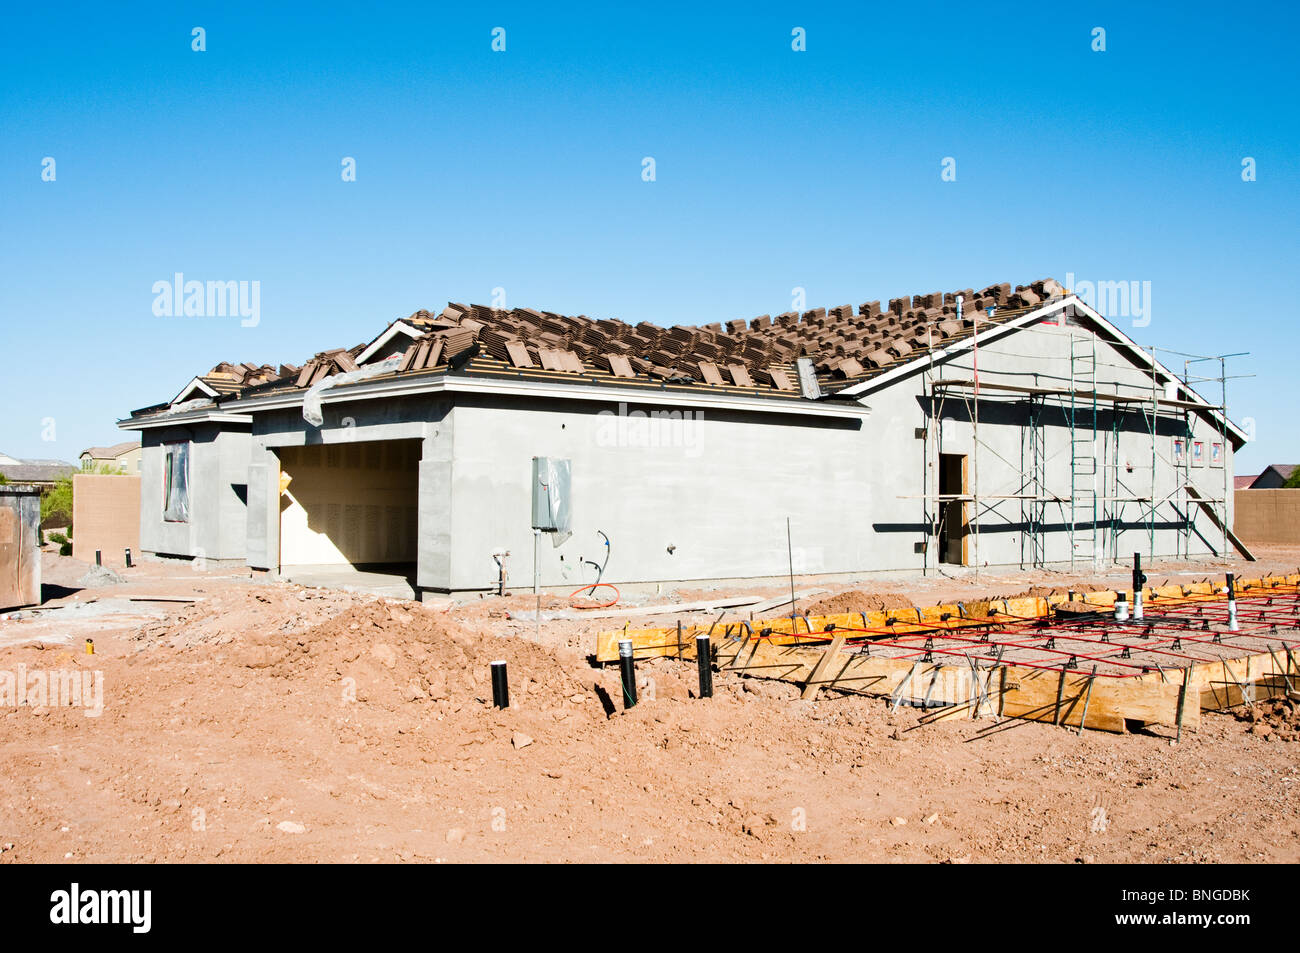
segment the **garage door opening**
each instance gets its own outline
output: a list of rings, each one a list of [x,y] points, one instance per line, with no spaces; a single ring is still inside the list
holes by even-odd
[[[280,562],[282,572],[294,581],[327,585],[345,585],[349,574],[369,574],[394,578],[392,585],[413,585],[417,558],[418,472],[421,448],[420,440],[360,441],[337,444],[282,448],[279,452],[281,473]],[[359,584],[376,581],[352,579]]]

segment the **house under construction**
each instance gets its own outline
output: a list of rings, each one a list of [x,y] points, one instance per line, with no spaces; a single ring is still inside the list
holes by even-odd
[[[1226,389],[1205,398],[1190,383],[1074,294],[1050,279],[1014,288],[1007,284],[709,325],[673,327],[450,303],[439,315],[418,311],[356,347],[321,352],[301,366],[220,365],[186,385],[171,401],[136,411],[118,426],[143,433],[141,546],[147,553],[232,562],[288,573],[349,567],[404,576],[420,594],[518,587],[621,583],[760,579],[794,573],[832,578],[874,571],[964,566],[1102,565],[1132,557],[1219,556],[1236,545],[1231,533],[1232,454],[1247,438],[1225,415]]]

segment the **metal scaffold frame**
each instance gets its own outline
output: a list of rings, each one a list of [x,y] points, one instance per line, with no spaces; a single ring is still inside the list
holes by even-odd
[[[927,536],[923,543],[923,568],[929,570],[931,542],[938,539],[945,504],[972,504],[963,522],[973,545],[973,557],[966,562],[979,572],[979,523],[1005,501],[1018,500],[1023,533],[1020,549],[1021,566],[1043,567],[1047,561],[1048,506],[1057,505],[1068,531],[1071,570],[1083,562],[1095,568],[1130,557],[1130,551],[1120,552],[1127,503],[1140,506],[1148,559],[1156,559],[1157,514],[1165,505],[1173,509],[1178,531],[1177,556],[1190,558],[1195,509],[1205,508],[1222,535],[1220,556],[1226,555],[1233,544],[1228,520],[1229,483],[1227,413],[1227,358],[1247,356],[1246,352],[1209,357],[1159,349],[1185,358],[1183,377],[1162,368],[1156,347],[1138,349],[1149,364],[1150,394],[1122,393],[1116,381],[1113,394],[1099,391],[1096,331],[1069,327],[1069,386],[1041,387],[979,380],[977,348],[973,350],[972,379],[947,379],[937,376],[933,355],[921,374],[925,425],[917,431],[923,441],[923,515]],[[979,435],[981,391],[987,401],[990,392],[1024,405],[1018,485],[1013,493],[982,493],[979,483],[979,453],[991,453],[1008,466],[1013,465]],[[929,477],[943,454],[944,403],[951,396],[961,398],[971,430],[969,484],[963,494],[940,494],[938,483]],[[1191,489],[1194,414],[1218,411],[1223,493],[1217,498],[1203,497]],[[1047,479],[1048,462],[1063,451],[1047,452],[1047,418],[1058,408],[1069,431],[1070,485],[1068,497],[1050,492]],[[1149,468],[1120,460],[1120,438],[1132,413],[1139,413],[1150,438],[1149,478],[1138,482],[1131,475]],[[1179,388],[1218,382],[1222,403],[1215,405],[1180,399]],[[1189,374],[1191,364],[1218,361],[1219,375],[1192,378]],[[1173,475],[1171,491],[1160,491],[1161,473]],[[1102,425],[1101,403],[1110,405],[1108,427]],[[1181,441],[1181,453],[1175,451],[1175,438]]]

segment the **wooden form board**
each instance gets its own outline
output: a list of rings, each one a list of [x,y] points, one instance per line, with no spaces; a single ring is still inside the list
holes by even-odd
[[[1046,597],[1023,597],[910,609],[896,609],[806,617],[800,615],[796,622],[787,616],[749,622],[754,633],[770,628],[778,644],[798,644],[798,635],[809,632],[826,632],[828,627],[880,629],[903,635],[940,625],[955,630],[987,624],[1048,617],[1052,607],[1068,600],[1068,593],[1062,592]],[[650,628],[603,631],[598,633],[595,656],[598,662],[617,661],[619,639],[632,639],[636,658],[677,656],[677,628],[673,626]],[[1221,591],[1221,584],[1203,582],[1144,588],[1144,599],[1183,599],[1199,596],[1212,597]],[[1300,585],[1300,573],[1287,576],[1240,580],[1236,583],[1239,594],[1280,585]],[[742,625],[734,620],[728,623],[683,625],[682,640],[693,643],[696,634],[712,631],[716,638],[726,631],[737,632]],[[1113,606],[1118,594],[1113,589],[1074,594],[1074,600],[1102,608]],[[1133,591],[1126,591],[1126,598],[1132,603]]]
[[[926,723],[948,719],[998,716],[1123,733],[1131,723],[1197,729],[1202,710],[1220,710],[1246,702],[1286,696],[1288,673],[1295,683],[1300,675],[1284,653],[1264,653],[1233,660],[1192,665],[1180,719],[1183,678],[1182,669],[1122,678],[1097,677],[1084,670],[1061,672],[1014,665],[966,665],[868,656],[835,645],[781,644],[753,636],[714,641],[714,661],[720,671],[791,682],[816,691],[825,688],[877,696],[898,697],[934,705],[923,718]],[[683,659],[695,660],[695,639],[683,637],[679,652],[675,641],[672,653]]]
[[[1013,665],[974,668],[964,665],[866,656],[840,651],[824,663],[816,683],[822,687],[881,696],[894,696],[910,675],[903,697],[949,707],[934,708],[925,720],[966,717],[991,714],[1079,727],[1091,679],[1091,696],[1087,702],[1086,728],[1123,732],[1127,721],[1176,727],[1181,682],[1172,671],[1165,682],[1155,673],[1127,678],[1092,677],[1088,671],[1074,670],[1066,673],[1063,686],[1058,672]],[[752,639],[746,644],[729,642],[718,647],[715,657],[720,670],[806,684],[827,650],[813,646],[773,645],[766,641]],[[1191,691],[1184,715],[1184,727],[1197,727],[1200,710]],[[1058,690],[1062,701],[1057,708]]]
[[[846,613],[818,616],[781,617],[744,623],[736,621],[682,626],[682,640],[693,643],[695,635],[710,632],[718,639],[728,632],[738,634],[747,626],[756,634],[770,628],[773,640],[779,644],[796,644],[810,632],[826,632],[829,626],[847,629],[874,629],[883,634],[907,635],[942,625],[955,631],[965,628],[976,628],[1000,621],[1006,622],[1046,615],[1048,602],[1040,597],[1023,597],[1013,599],[922,608],[881,610],[862,613]],[[618,659],[618,640],[631,639],[636,658],[677,656],[677,627],[668,627],[604,631],[597,634],[596,658],[599,663]]]

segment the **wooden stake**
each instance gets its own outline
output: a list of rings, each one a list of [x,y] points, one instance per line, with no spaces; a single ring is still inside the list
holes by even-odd
[[[1187,691],[1189,682],[1191,666],[1184,668],[1184,676],[1178,699],[1177,718],[1176,742],[1180,741],[1183,726]]]
[[[1286,667],[1282,665],[1271,646],[1269,646],[1269,653],[1273,660],[1276,667],[1281,670],[1283,678],[1285,689],[1289,694],[1292,690],[1292,685]]]
[[[908,672],[895,691],[891,711],[896,711],[900,704],[904,690],[907,688],[915,673],[917,668],[921,663],[915,661]]]
[[[805,701],[815,699],[821,686],[821,680],[825,671],[829,666],[832,659],[842,648],[845,640],[844,636],[834,636],[828,648],[815,665],[803,690],[802,697]]]
[[[1095,680],[1097,666],[1095,663],[1092,668],[1092,672],[1089,678],[1087,686],[1078,734],[1081,735],[1084,729],[1088,711],[1093,684]]]

